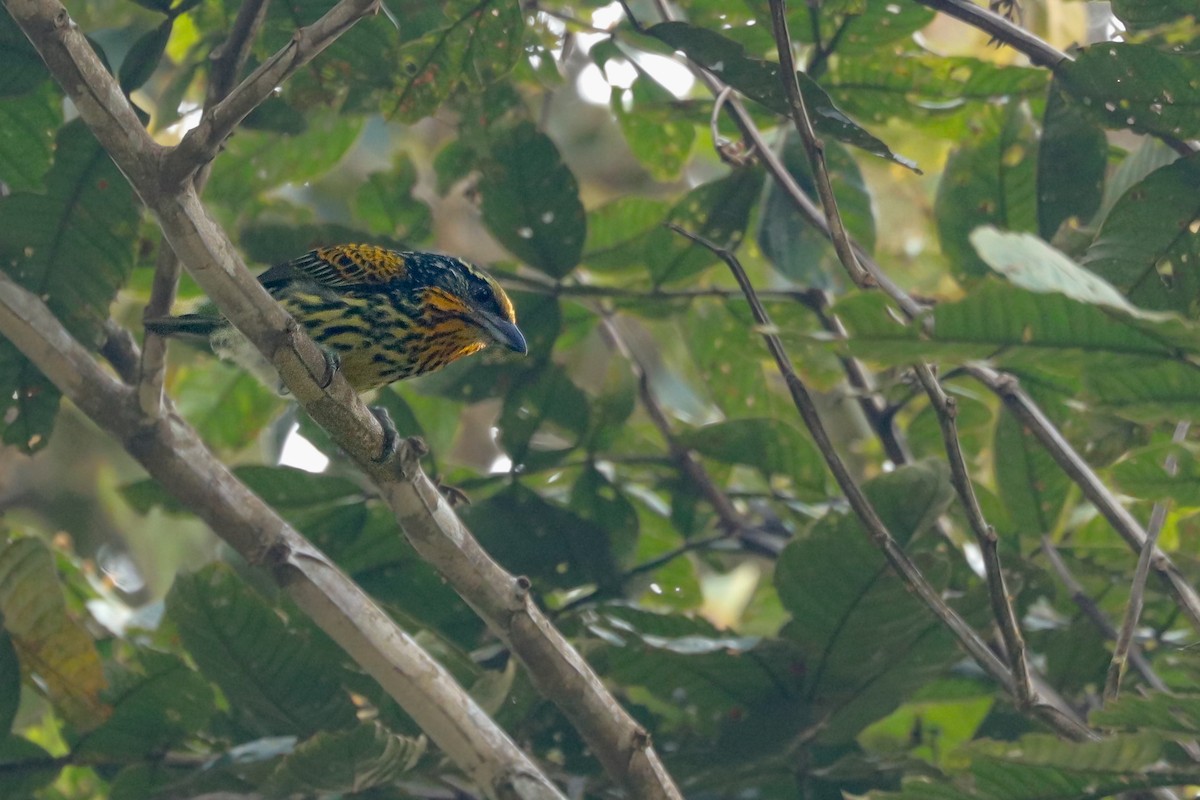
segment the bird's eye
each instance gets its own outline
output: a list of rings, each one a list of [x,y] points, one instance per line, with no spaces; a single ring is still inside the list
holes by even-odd
[[[474,284],[469,291],[470,298],[472,301],[480,303],[485,302],[491,297],[492,293],[489,286],[482,284]]]

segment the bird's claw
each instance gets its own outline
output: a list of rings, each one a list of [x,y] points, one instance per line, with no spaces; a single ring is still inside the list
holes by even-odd
[[[373,460],[377,463],[386,463],[397,453],[399,441],[399,433],[385,406],[368,406],[369,410],[379,423],[383,431],[383,445],[380,455]]]
[[[321,383],[320,388],[324,390],[328,388],[333,381],[336,374],[340,368],[341,362],[341,358],[337,352],[326,348],[320,348],[325,361],[326,371]]]
[[[443,483],[440,475],[434,479],[434,484],[452,508],[462,505],[471,505],[471,500],[465,491],[457,487]]]

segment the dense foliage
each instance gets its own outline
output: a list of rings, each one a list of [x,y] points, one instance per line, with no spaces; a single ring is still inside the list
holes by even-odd
[[[1083,484],[971,368],[983,362],[1012,376],[1142,526],[1160,502],[1160,546],[1189,583],[1200,577],[1200,472],[1194,443],[1171,438],[1200,408],[1200,158],[1185,142],[1200,137],[1200,2],[1112,1],[1113,19],[1094,3],[1025,0],[1025,26],[1061,44],[1084,41],[1085,17],[1109,35],[1049,70],[912,0],[797,1],[788,13],[801,82],[849,234],[923,309],[913,323],[888,293],[853,287],[825,236],[805,217],[689,65],[729,85],[805,193],[816,197],[813,169],[790,119],[767,2],[688,0],[668,22],[651,3],[386,0],[249,116],[214,161],[203,200],[249,261],[266,266],[322,244],[357,241],[450,252],[486,265],[510,290],[531,349],[527,358],[489,352],[378,393],[402,432],[426,439],[428,471],[471,497],[458,514],[499,563],[531,580],[537,599],[645,728],[688,798],[1077,798],[1200,782],[1197,626],[1154,562],[1120,698],[1103,697],[1114,632],[1125,613],[1137,557]],[[471,785],[393,702],[267,580],[231,555],[67,403],[12,344],[0,338],[5,536],[0,562],[0,796],[182,798],[217,792],[404,798],[475,797]],[[533,691],[527,674],[398,533],[394,517],[321,429],[252,377],[197,350],[173,346],[168,389],[189,421],[243,480],[351,575],[444,665],[571,797],[613,797],[612,785],[560,711]],[[72,334],[94,350],[112,338],[110,319],[137,332],[163,242],[158,229],[7,13],[0,15],[0,267],[44,300]],[[1005,658],[976,543],[951,481],[939,417],[912,369],[930,361],[957,408],[957,430],[1043,697],[1058,696],[1100,738],[1076,743],[1000,687],[890,567],[833,479],[762,340],[776,332],[817,400],[835,445],[888,529],[948,605]],[[159,141],[172,145],[200,115],[213,66],[239,8],[232,0],[87,0],[69,8]],[[251,70],[333,5],[325,0],[273,0],[248,55]],[[759,325],[719,255],[664,226],[670,221],[738,254],[773,321]],[[177,309],[203,302],[185,276]],[[295,456],[299,435],[325,456]]]

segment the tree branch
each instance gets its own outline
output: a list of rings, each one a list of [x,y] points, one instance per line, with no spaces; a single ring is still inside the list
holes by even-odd
[[[640,725],[609,694],[598,677],[527,597],[527,582],[503,571],[479,546],[420,469],[410,446],[388,464],[374,461],[383,444],[383,431],[340,373],[327,382],[324,355],[298,325],[250,275],[232,243],[202,206],[189,176],[210,157],[222,137],[279,83],[375,6],[375,1],[344,0],[254,73],[196,129],[187,149],[183,143],[172,154],[174,173],[165,181],[158,168],[162,150],[150,141],[111,75],[104,69],[58,0],[3,0],[77,107],[83,118],[157,218],[169,244],[226,318],[267,356],[294,397],[375,482],[413,544],[524,663],[535,686],[564,712],[613,780],[640,800],[677,800],[681,797]]]
[[[1141,549],[1131,584],[1126,610],[1117,638],[1104,689],[1105,702],[1114,701],[1118,696],[1130,649],[1143,606],[1144,591],[1151,560],[1160,533],[1165,521],[1169,500],[1163,499],[1154,504],[1146,533],[1146,538]],[[1185,441],[1190,427],[1189,422],[1180,422],[1176,426],[1172,439],[1173,443],[1178,445]],[[1173,452],[1164,462],[1164,469],[1168,476],[1175,476],[1179,462]]]
[[[291,41],[262,64],[222,101],[215,105],[206,113],[197,127],[188,132],[180,143],[164,160],[163,182],[169,187],[177,186],[215,156],[225,140],[240,122],[275,91],[285,80],[319,54],[362,18],[378,12],[380,0],[343,0],[310,26],[297,30]]]
[[[1026,55],[1034,65],[1055,69],[1063,62],[1072,60],[1066,54],[997,13],[966,0],[914,0],[920,4],[953,17],[988,34],[994,39]]]
[[[526,756],[450,676],[343,573],[228,471],[168,404],[161,417],[146,416],[135,400],[135,390],[107,374],[68,333],[39,299],[0,273],[0,331],[96,424],[110,433],[149,473],[250,562],[267,568],[282,588],[402,706],[431,738],[493,798],[563,799],[562,795]]]
[[[1016,697],[1017,689],[1013,675],[964,619],[948,605],[895,540],[851,474],[831,441],[810,395],[794,368],[778,336],[771,332],[775,329],[742,266],[734,254],[670,222],[670,229],[709,249],[726,263],[745,294],[755,320],[785,382],[794,404],[809,430],[828,467],[871,540],[905,583],[953,634],[972,659],[1010,695]],[[1060,699],[1056,706],[1043,702],[1035,696],[1030,709],[1060,734],[1075,739],[1095,738],[1095,734],[1088,729]]]

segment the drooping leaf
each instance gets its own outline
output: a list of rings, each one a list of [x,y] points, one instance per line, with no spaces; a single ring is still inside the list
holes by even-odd
[[[1042,122],[1042,131],[1037,159],[1038,232],[1043,239],[1051,240],[1061,224],[1072,217],[1085,224],[1100,206],[1107,160],[1108,145],[1104,133],[1083,111],[1078,104],[1071,101],[1058,85],[1054,83],[1051,87]]]
[[[36,50],[11,16],[7,11],[0,15],[0,97],[9,97],[24,94],[49,78],[49,73]]]
[[[161,60],[171,34],[175,20],[175,16],[169,16],[157,26],[140,37],[130,48],[121,64],[118,75],[120,87],[128,94],[141,87],[151,76]]]
[[[45,193],[19,192],[0,199],[0,266],[16,281],[42,299],[70,333],[86,345],[95,347],[112,298],[125,282],[133,265],[133,242],[138,214],[136,202],[126,181],[81,121],[77,120],[60,129],[55,146],[55,162],[44,178]],[[0,394],[5,398],[4,441],[31,452],[46,444],[58,403],[58,392],[6,341],[0,341]]]
[[[1025,535],[1036,536],[1055,532],[1068,499],[1071,484],[1068,476],[1064,474],[1034,435],[1009,413],[1003,412],[997,423],[993,445],[993,468],[1000,497],[1006,508],[1014,529]]]
[[[789,543],[776,566],[775,584],[782,604],[793,615],[782,634],[800,644],[806,658],[804,666],[805,694],[825,722],[817,736],[820,741],[830,744],[849,742],[865,725],[892,712],[910,692],[942,671],[957,657],[952,636],[892,571],[855,516],[838,514],[820,521],[807,536]],[[911,537],[929,525],[946,508],[952,496],[946,471],[937,461],[903,468],[865,484],[863,489],[894,538],[912,552]],[[925,564],[927,576],[937,584],[939,578],[936,562]]]
[[[1195,189],[1200,183],[1200,155],[1193,155],[1162,166],[1126,191],[1108,213],[1096,238],[1083,258],[1083,265],[1110,282],[1128,296],[1133,303],[1143,308],[1176,311],[1191,318],[1200,314],[1200,282],[1195,265],[1200,264],[1200,200]]]
[[[575,177],[563,162],[554,143],[531,123],[522,122],[496,135],[491,144],[491,157],[483,166],[483,177],[480,187],[483,196],[482,213],[489,230],[514,254],[530,265],[554,277],[565,276],[579,261],[586,235],[586,218]]]
[[[986,267],[968,241],[971,232],[981,225],[993,224],[1000,228],[1015,231],[1037,231],[1037,145],[1031,121],[1020,104],[1010,104],[988,115],[972,137],[951,154],[939,184],[935,207],[939,239],[955,275],[962,277],[978,277],[987,273]]]
[[[61,98],[48,82],[42,87],[17,97],[7,98],[0,105],[0,180],[13,192],[35,191],[41,189],[43,177],[51,165],[55,132],[62,120]]]
[[[337,680],[335,668],[317,657],[306,636],[293,630],[226,565],[214,564],[189,575],[179,575],[166,599],[167,613],[174,623],[185,647],[204,675],[220,687],[239,717],[264,732],[303,735],[351,726],[355,719],[354,707]]]
[[[784,276],[804,286],[831,289],[840,286],[844,272],[826,235],[806,222],[777,182],[771,180],[761,214],[758,243],[764,254]],[[870,253],[875,245],[875,222],[870,191],[857,164],[844,148],[834,143],[825,143],[825,157],[839,211],[849,233]],[[819,205],[806,152],[798,136],[790,133],[784,143],[782,158],[790,173],[804,192]]]
[[[776,63],[749,57],[743,46],[719,33],[682,22],[662,22],[648,29],[647,33],[683,52],[690,58],[747,96],[779,114],[789,114],[789,107]],[[804,73],[797,73],[800,89],[815,128],[818,132],[914,170],[915,163],[892,152],[886,144],[863,129],[836,107],[823,88]]]
[[[724,178],[704,184],[692,190],[674,205],[668,215],[668,220],[695,234],[702,236],[719,247],[735,249],[744,237],[752,208],[760,193],[762,174],[758,169],[742,169]],[[665,228],[655,228],[642,241],[643,257],[655,284],[676,282],[690,277],[714,264],[719,258],[709,250]]]
[[[1130,128],[1140,133],[1161,134],[1185,140],[1200,135],[1200,64],[1188,55],[1165,52],[1151,45],[1107,42],[1083,48],[1074,60],[1064,63],[1059,70],[1059,77],[1065,87],[1105,124],[1115,128]]]
[[[15,649],[24,674],[29,675],[54,706],[57,712],[79,732],[90,730],[101,724],[112,711],[100,695],[106,684],[99,654],[91,637],[83,626],[68,613],[62,589],[58,582],[51,552],[39,539],[26,537],[10,541],[0,552],[0,617]]]
[[[1116,484],[1130,496],[1155,502],[1168,499],[1184,507],[1200,507],[1200,470],[1195,453],[1188,449],[1176,446],[1166,447],[1156,446],[1134,451],[1113,467],[1112,476]],[[1168,458],[1175,462],[1174,474],[1165,467]]]
[[[529,576],[540,589],[548,587],[573,587],[586,582],[602,584],[612,581],[617,573],[611,540],[613,533],[558,504],[548,501],[521,484],[516,484],[482,501],[474,502],[461,510],[462,518],[491,555],[512,572]]]
[[[1181,692],[1153,692],[1145,696],[1134,693],[1124,693],[1115,701],[1106,704],[1103,708],[1094,710],[1089,716],[1089,722],[1095,726],[1133,731],[1140,730],[1155,730],[1170,734],[1182,733],[1192,735],[1200,732],[1200,698],[1193,693]]]

